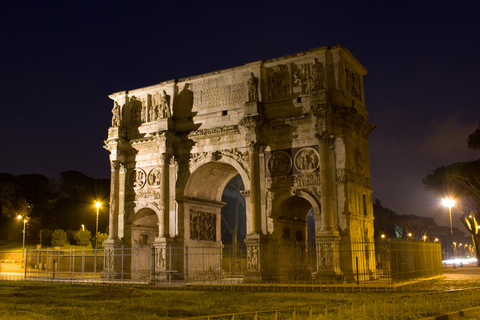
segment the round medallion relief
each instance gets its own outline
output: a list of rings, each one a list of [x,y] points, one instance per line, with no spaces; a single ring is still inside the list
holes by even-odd
[[[313,172],[318,169],[319,165],[319,154],[315,149],[308,147],[309,148],[304,148],[296,153],[294,161],[296,169],[301,173],[308,173]]]
[[[132,185],[134,189],[138,189],[142,188],[145,184],[146,180],[146,174],[144,170],[139,168],[135,168],[130,174],[129,179],[129,184],[131,187]]]
[[[152,187],[160,187],[161,181],[161,172],[160,168],[155,168],[151,170],[148,176],[148,185]]]
[[[287,174],[292,167],[292,162],[291,158],[289,154],[283,151],[277,151],[272,154],[269,158],[267,162],[267,167],[269,171],[272,176],[278,176]]]

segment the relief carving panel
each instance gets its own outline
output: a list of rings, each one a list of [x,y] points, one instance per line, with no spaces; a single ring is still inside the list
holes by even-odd
[[[190,211],[190,240],[209,241],[216,241],[216,226],[217,218],[216,214],[191,210]]]
[[[267,168],[271,175],[274,176],[278,176],[285,175],[289,172],[292,167],[292,160],[289,154],[283,151],[275,151],[269,158],[267,162]]]

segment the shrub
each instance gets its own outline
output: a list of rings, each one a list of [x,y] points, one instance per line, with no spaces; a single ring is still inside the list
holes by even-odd
[[[53,232],[52,237],[51,245],[55,247],[62,247],[68,244],[67,238],[67,234],[64,230],[58,229]]]
[[[91,232],[87,230],[83,230],[81,229],[74,232],[73,237],[76,244],[80,246],[86,246],[90,245],[90,242],[92,238]]]
[[[38,233],[40,233],[39,235],[41,242],[41,244],[46,246],[51,245],[52,239],[53,230],[47,229],[43,229]]]

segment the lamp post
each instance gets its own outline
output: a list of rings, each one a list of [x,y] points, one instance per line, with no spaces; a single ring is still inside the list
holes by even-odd
[[[19,216],[18,214],[17,219],[22,219],[23,221],[23,232],[22,230],[23,236],[22,253],[22,258],[24,257],[25,249],[25,238],[26,226],[27,218],[20,215]]]
[[[450,223],[451,231],[451,235],[453,235],[453,231],[452,214],[452,208],[455,204],[454,200],[450,198],[446,198],[442,199],[442,204],[447,207],[448,207],[449,213]]]
[[[97,201],[95,204],[96,208],[97,208],[96,211],[96,224],[95,241],[95,249],[97,249],[97,240],[98,226],[98,222],[99,208],[101,207],[101,203]]]

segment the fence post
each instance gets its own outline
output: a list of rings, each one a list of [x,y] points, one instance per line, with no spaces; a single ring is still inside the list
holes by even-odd
[[[28,252],[28,248],[27,246],[25,253],[24,269],[24,279],[26,279],[27,272],[27,268]]]
[[[152,260],[152,271],[153,271],[151,275],[151,280],[154,286],[155,284],[155,271],[156,273],[155,266],[155,248],[153,245],[152,248],[151,254]]]
[[[188,252],[188,247],[189,246],[185,245],[185,264],[184,268],[185,268],[184,272],[185,276],[185,281],[187,284],[188,280],[188,259],[189,261]]]

